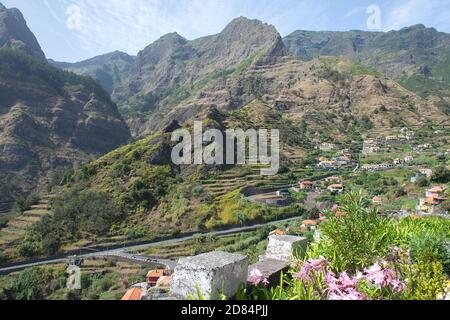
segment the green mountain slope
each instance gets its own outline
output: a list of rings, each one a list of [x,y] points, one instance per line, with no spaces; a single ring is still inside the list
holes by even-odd
[[[46,185],[48,180],[47,173],[58,166],[65,166],[80,162],[88,161],[125,143],[130,139],[129,130],[108,95],[96,82],[89,78],[84,78],[74,74],[62,71],[18,51],[7,49],[0,49],[0,174],[6,191],[2,192],[3,199],[10,199],[22,193],[35,192]]]
[[[122,52],[117,51],[77,63],[71,63],[57,62],[49,59],[49,63],[56,67],[84,76],[88,76],[98,80],[106,91],[110,94],[112,94],[114,89],[119,85],[122,80],[122,76],[133,62],[135,58]]]
[[[379,32],[352,31],[346,32],[324,32],[296,31],[283,39],[290,52],[302,59],[309,60],[319,56],[345,56],[382,73],[391,78],[396,80],[406,88],[424,97],[435,96],[437,105],[444,111],[449,112],[450,82],[450,35],[422,25],[418,25],[398,30],[385,33]]]

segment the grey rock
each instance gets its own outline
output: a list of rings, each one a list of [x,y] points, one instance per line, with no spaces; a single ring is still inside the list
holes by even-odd
[[[180,260],[175,270],[171,284],[171,292],[175,295],[184,298],[192,297],[197,298],[197,289],[207,299],[213,300],[218,299],[220,294],[222,293],[229,297],[235,295],[240,285],[247,283],[248,267],[248,258],[242,255],[216,251],[193,257],[185,258]]]
[[[308,242],[307,238],[301,237],[282,235],[275,235],[269,237],[269,243],[265,255],[262,260],[270,259],[282,261],[286,262],[291,260],[293,256],[298,256],[306,251]]]

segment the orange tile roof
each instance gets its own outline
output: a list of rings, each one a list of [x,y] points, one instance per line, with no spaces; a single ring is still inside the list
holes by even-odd
[[[307,220],[303,221],[304,226],[305,225],[310,225],[315,226],[319,223],[317,221],[313,220]]]
[[[430,198],[426,198],[425,203],[433,205],[439,204],[438,203],[434,198],[428,197]]]
[[[284,231],[280,229],[277,229],[273,231],[269,234],[272,235],[285,235],[285,232]]]
[[[150,277],[160,277],[164,276],[164,270],[160,269],[155,269],[157,270],[150,270],[147,274],[147,278]]]
[[[126,301],[137,301],[141,300],[142,292],[142,290],[138,288],[132,288],[131,290],[130,288],[122,298],[121,300]]]
[[[170,284],[172,280],[172,276],[164,276],[160,278],[157,283],[157,287],[168,287]]]
[[[444,191],[444,189],[443,188],[439,186],[435,186],[428,190],[428,192],[433,193],[440,193]]]

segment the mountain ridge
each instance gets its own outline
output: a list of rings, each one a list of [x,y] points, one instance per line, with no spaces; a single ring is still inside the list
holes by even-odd
[[[36,38],[27,25],[22,13],[16,8],[7,8],[0,2],[0,48],[8,48],[21,50],[40,60],[45,61],[45,56]]]
[[[31,192],[45,192],[50,180],[49,175],[53,170],[62,167],[71,167],[87,162],[128,142],[131,138],[129,129],[109,95],[95,80],[58,69],[50,65],[45,58],[36,39],[27,26],[20,11],[0,6],[0,40],[10,39],[0,48],[0,176],[2,183],[0,195],[0,203],[11,203],[16,199]],[[20,39],[24,40],[20,46],[12,45]],[[25,31],[25,36],[21,36],[19,31]],[[9,23],[12,18],[14,23]]]

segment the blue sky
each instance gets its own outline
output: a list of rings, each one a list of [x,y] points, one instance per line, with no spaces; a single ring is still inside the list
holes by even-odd
[[[6,7],[17,7],[22,11],[30,27],[38,39],[48,58],[70,62],[78,61],[116,50],[134,54],[166,33],[175,31],[187,38],[191,39],[220,32],[233,18],[240,16],[259,19],[265,22],[275,25],[283,36],[295,30],[329,30],[344,31],[353,29],[368,30],[367,21],[370,15],[366,12],[369,6],[374,5],[380,7],[381,21],[380,29],[386,31],[421,23],[445,32],[450,32],[450,0],[283,0],[102,0],[0,0]]]

